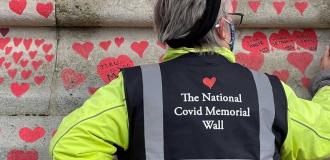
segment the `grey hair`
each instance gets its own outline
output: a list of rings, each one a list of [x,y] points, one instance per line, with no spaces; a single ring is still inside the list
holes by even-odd
[[[165,44],[167,40],[183,38],[189,34],[189,30],[203,14],[206,7],[206,0],[158,0],[155,6],[154,15],[154,24],[157,35],[158,33],[158,40]],[[210,47],[219,47],[218,38],[214,29],[212,29],[204,38],[198,41],[194,45],[195,48]],[[220,9],[218,17],[221,17],[223,15],[225,8],[223,7],[227,7],[226,0],[222,0]]]

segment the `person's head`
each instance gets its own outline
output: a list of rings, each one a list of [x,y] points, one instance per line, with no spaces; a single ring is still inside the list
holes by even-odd
[[[202,18],[205,10],[207,7],[207,0],[158,0],[155,6],[154,15],[154,21],[155,29],[158,35],[158,39],[163,43],[167,43],[167,45],[169,41],[180,39],[187,37],[198,20]],[[221,0],[220,8],[215,22],[210,22],[213,26],[206,35],[199,39],[194,39],[191,47],[195,48],[216,47],[225,47],[229,48],[229,44],[228,44],[231,40],[231,34],[230,25],[226,22],[231,22],[233,18],[227,13],[232,13],[232,8],[229,0]],[[237,18],[234,19],[237,21]]]

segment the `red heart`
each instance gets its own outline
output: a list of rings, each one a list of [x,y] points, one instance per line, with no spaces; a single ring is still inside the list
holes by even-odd
[[[5,60],[5,57],[1,57],[0,60],[0,68]]]
[[[312,29],[305,29],[301,32],[302,31],[295,31],[294,30],[293,35],[295,39],[297,44],[305,49],[307,49],[311,51],[317,51],[318,43],[318,38],[316,32]]]
[[[34,79],[34,81],[36,85],[40,85],[45,79],[45,76],[35,76]]]
[[[90,95],[92,95],[100,88],[89,87],[88,90]]]
[[[121,37],[116,37],[115,39],[115,43],[119,48],[123,43],[125,39],[123,38],[125,37],[123,37],[119,36]]]
[[[38,140],[44,136],[46,132],[43,128],[39,127],[34,128],[33,130],[29,128],[25,127],[26,128],[21,128],[19,131],[19,135],[22,140],[28,143],[32,143]]]
[[[53,11],[53,4],[50,2],[46,3],[38,3],[36,7],[37,12],[42,16],[46,18],[50,17],[49,16]]]
[[[5,50],[5,54],[8,55],[10,54],[13,48],[11,47],[6,47]]]
[[[167,48],[166,44],[161,43],[163,42],[157,41],[157,45],[164,49],[166,49]]]
[[[11,65],[11,62],[5,62],[5,64],[4,64],[7,70]]]
[[[40,45],[44,43],[44,39],[36,39],[35,41],[35,45],[38,47],[40,47]]]
[[[212,78],[205,77],[204,79],[203,77],[203,84],[210,88],[211,89],[212,89],[216,81],[216,77],[212,77]]]
[[[14,52],[13,55],[13,59],[16,64],[17,64],[20,59],[23,55],[23,52],[21,51],[19,52]]]
[[[302,16],[303,14],[307,8],[309,4],[307,1],[303,1],[305,2],[295,2],[295,8],[299,11]]]
[[[289,51],[294,51],[295,49],[295,44],[294,37],[290,34],[288,30],[284,29],[282,29],[278,32],[280,33],[273,33],[271,34],[269,39],[271,46],[272,46],[278,49]]]
[[[24,46],[26,50],[29,50],[30,47],[32,42],[32,39],[24,39],[23,42]]]
[[[22,38],[14,37],[13,39],[15,47],[19,46],[23,39]]]
[[[8,28],[0,28],[0,32],[3,37],[4,37],[8,34],[10,29]]]
[[[103,41],[99,43],[99,45],[104,51],[108,51],[108,49],[112,42],[110,40],[108,41]]]
[[[245,36],[242,41],[243,48],[249,51],[256,53],[269,53],[270,51],[267,37],[264,33],[260,32],[256,32],[252,35],[254,36]]]
[[[17,97],[19,97],[26,93],[29,89],[30,85],[27,83],[18,84],[17,82],[13,83],[11,85],[11,90],[13,94]]]
[[[11,79],[14,79],[15,78],[17,73],[17,69],[11,69],[7,71],[7,72]]]
[[[11,0],[9,3],[9,8],[15,13],[19,15],[21,15],[25,9],[27,4],[26,0]]]
[[[278,77],[278,78],[284,82],[287,82],[289,77],[289,71],[287,70],[281,70],[279,71],[275,71],[274,70],[273,75]]]
[[[97,72],[100,77],[103,81],[103,82],[107,84],[111,82],[113,79],[117,78],[118,74],[119,73],[121,68],[125,68],[134,66],[134,62],[126,55],[121,55],[117,58],[113,57],[109,57],[102,60],[98,63],[97,68]]]
[[[280,15],[281,14],[284,7],[286,3],[287,2],[284,1],[280,2],[273,2],[273,6],[275,9],[278,15]]]
[[[288,62],[298,69],[303,74],[305,74],[305,71],[307,68],[311,63],[313,59],[313,55],[308,52],[302,52],[300,53],[296,52],[292,52],[291,54],[290,52],[287,58]]]
[[[62,80],[64,85],[64,88],[67,90],[73,89],[77,87],[84,82],[86,78],[85,75],[82,74],[75,71],[75,70],[68,68],[66,68],[62,70],[61,75]]]
[[[233,13],[236,13],[238,4],[238,0],[232,0],[232,5]]]
[[[27,80],[29,78],[32,73],[32,71],[30,70],[24,70],[21,72],[21,76],[23,80]]]
[[[73,49],[80,55],[87,60],[90,54],[93,50],[94,48],[94,44],[91,42],[86,42],[82,44],[77,42],[75,42],[72,46]]]
[[[45,58],[48,62],[51,62],[53,60],[54,56],[55,55],[46,55]]]
[[[258,0],[251,0],[253,1],[249,1],[248,4],[250,8],[251,8],[254,13],[256,13],[257,12],[259,7],[260,7],[260,1]]]
[[[309,88],[311,83],[311,79],[307,78],[308,77],[303,77],[301,80],[302,85],[306,88]]]
[[[4,78],[2,77],[0,77],[0,85],[4,82]]]
[[[38,152],[34,150],[20,150],[14,149],[9,152],[7,156],[7,160],[38,160]]]
[[[52,49],[53,45],[51,44],[44,44],[42,48],[43,50],[46,54]]]
[[[33,59],[34,59],[38,52],[36,51],[30,51],[29,54],[30,58]]]
[[[135,52],[142,58],[145,51],[149,45],[148,41],[141,41],[139,42],[133,42],[131,45],[131,49]]]
[[[40,61],[32,61],[32,65],[35,71],[37,71],[42,63],[42,60],[38,60]]]
[[[260,70],[264,63],[264,55],[260,53],[252,53],[248,54],[242,53],[238,53],[237,55],[236,53],[236,57],[237,63],[238,63],[250,69],[255,70]]]
[[[21,65],[24,69],[26,67],[29,61],[30,60],[24,59],[23,58],[20,62]]]
[[[3,50],[4,50],[4,49],[9,42],[10,42],[10,38],[8,37],[4,38],[0,38],[0,49]]]

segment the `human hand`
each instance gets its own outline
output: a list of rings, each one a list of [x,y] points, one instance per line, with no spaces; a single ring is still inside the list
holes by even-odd
[[[321,70],[330,70],[330,51],[329,44],[326,49],[322,58],[321,59],[321,65],[320,63]]]

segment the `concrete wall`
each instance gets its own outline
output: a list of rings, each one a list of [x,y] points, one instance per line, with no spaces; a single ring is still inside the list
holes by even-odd
[[[152,29],[152,7],[155,0],[114,0],[110,1],[100,0],[40,0],[0,0],[0,40],[0,159],[12,160],[17,159],[46,160],[48,143],[62,118],[83,103],[96,89],[110,82],[117,76],[117,68],[128,66],[160,62],[161,56],[166,52],[166,47],[158,43]],[[246,14],[243,26],[238,32],[235,48],[235,52],[238,62],[250,68],[276,75],[293,87],[298,95],[307,99],[311,98],[307,88],[311,78],[317,73],[320,57],[326,46],[330,41],[330,0],[273,0],[232,0],[233,7],[238,11]],[[114,65],[104,70],[97,66],[107,62]]]

